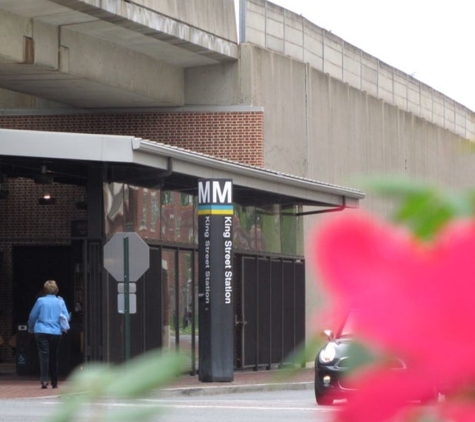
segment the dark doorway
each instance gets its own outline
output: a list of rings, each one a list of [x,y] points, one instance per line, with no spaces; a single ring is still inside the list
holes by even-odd
[[[72,246],[14,246],[12,252],[13,277],[14,331],[16,331],[16,351],[17,373],[25,375],[37,375],[39,371],[38,357],[34,337],[26,331],[26,324],[31,310],[37,298],[41,293],[44,282],[49,279],[56,280],[60,290],[59,295],[65,299],[69,312],[74,311],[74,272]],[[61,340],[61,351],[59,361],[59,375],[67,375],[81,360],[79,341],[81,328],[71,320],[71,330]]]
[[[73,278],[73,271],[71,247],[67,246],[15,246],[13,249],[13,281],[14,325],[23,324],[27,322],[29,314],[40,292],[45,281],[49,279],[56,280],[60,289],[59,295],[65,300],[69,311],[73,310],[74,291]]]

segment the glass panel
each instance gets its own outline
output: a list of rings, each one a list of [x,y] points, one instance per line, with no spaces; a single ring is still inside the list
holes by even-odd
[[[280,216],[280,205],[272,205],[267,207],[261,207],[258,209],[256,231],[256,243],[258,251],[279,253],[281,251]]]
[[[194,221],[195,211],[193,199],[193,195],[183,194],[185,193],[180,193],[178,197],[179,201],[177,205],[177,215],[178,217],[176,223],[179,229],[176,231],[177,235],[176,240],[178,242],[189,244],[193,244],[195,239],[194,230]]]
[[[162,191],[161,196],[161,222],[162,240],[174,240],[175,236],[175,217],[173,199],[173,192],[169,191]]]
[[[197,211],[198,207],[198,199],[195,195],[193,198],[193,228],[194,226],[193,235],[193,241],[194,245],[198,245],[198,237],[199,239],[198,232],[198,215]]]
[[[294,255],[303,255],[304,242],[303,237],[303,217],[299,217],[295,216],[295,213],[300,211],[300,207],[294,206],[296,207],[290,207],[283,209],[281,218],[282,224],[282,253]]]
[[[236,204],[234,206],[234,225],[233,229],[234,235],[234,245],[236,250],[251,250],[255,249],[255,207],[247,207]]]
[[[110,235],[119,232],[132,231],[136,232],[145,239],[153,239],[158,240],[160,237],[160,190],[151,189],[113,182],[113,183],[103,185],[104,199],[105,227],[106,234]]]
[[[124,200],[126,187],[121,183],[113,183],[106,184],[108,183],[103,184],[104,207],[105,229],[107,235],[125,231],[125,217],[124,219],[125,209]]]
[[[304,256],[305,252],[304,239],[305,238],[304,233],[304,218],[303,216],[294,217],[296,218],[296,229],[295,233],[296,245],[296,255],[303,256]],[[295,213],[299,213],[303,212],[303,207],[301,206],[295,206]]]
[[[164,311],[163,334],[164,350],[170,349],[173,350],[176,346],[176,328],[177,324],[176,311],[176,286],[175,263],[175,250],[169,249],[163,249],[162,254],[162,279],[164,296],[163,297],[164,302],[163,305]]]
[[[194,219],[195,212],[193,196],[178,192],[166,191],[162,193],[162,239],[167,241],[191,244],[195,242],[194,226],[195,217]]]
[[[192,335],[193,302],[192,298],[193,290],[192,282],[193,280],[191,270],[192,272],[192,253],[189,251],[179,251],[179,268],[178,281],[179,285],[178,289],[179,297],[179,346],[181,350],[191,355],[191,333]]]
[[[142,238],[158,240],[160,237],[160,206],[159,202],[160,198],[160,191],[158,190],[132,186],[129,186],[128,193],[128,205],[125,209],[126,213],[126,225],[128,230],[138,233]]]
[[[197,328],[197,320],[193,321],[197,314],[197,310],[193,311],[193,296],[195,293],[195,309],[197,302],[197,290],[193,285],[197,279],[192,277],[192,260],[195,255],[192,251],[182,251],[174,249],[163,249],[162,256],[162,278],[164,285],[164,289],[167,293],[165,297],[164,309],[167,313],[165,317],[164,326],[164,349],[177,350],[179,349],[192,355],[192,343],[193,327]],[[192,362],[190,359],[190,369],[192,369]],[[176,267],[177,261],[178,256],[178,267]]]
[[[104,200],[105,228],[107,236],[124,231],[135,231],[145,239],[160,240],[183,243],[189,245],[196,245],[198,241],[197,228],[197,198],[190,195],[172,191],[163,191],[139,187],[118,183],[104,184]],[[257,208],[253,206],[242,206],[235,203],[234,228],[234,242],[235,250],[280,253],[292,255],[303,255],[304,244],[303,237],[303,219],[294,215],[301,207],[286,207],[281,214],[279,205],[273,205]]]

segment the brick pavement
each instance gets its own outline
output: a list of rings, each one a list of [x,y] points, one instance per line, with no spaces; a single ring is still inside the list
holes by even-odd
[[[158,394],[163,396],[184,395],[198,395],[252,391],[296,389],[313,389],[313,382],[314,372],[312,367],[303,369],[277,369],[269,370],[261,369],[257,371],[250,370],[242,371],[235,371],[233,382],[210,382],[204,383],[199,381],[198,376],[184,375],[179,377],[169,385],[159,390]],[[0,364],[0,399],[15,398],[37,398],[58,396],[67,391],[68,380],[59,380],[58,389],[41,389],[38,377],[16,375],[14,365]]]

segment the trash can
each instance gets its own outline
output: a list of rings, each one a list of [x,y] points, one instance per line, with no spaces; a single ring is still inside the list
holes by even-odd
[[[33,335],[28,332],[26,324],[17,326],[16,341],[16,373],[19,375],[34,375],[39,374],[39,364],[36,343]]]

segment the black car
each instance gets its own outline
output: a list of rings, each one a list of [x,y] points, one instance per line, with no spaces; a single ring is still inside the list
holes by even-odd
[[[350,371],[381,358],[370,352],[354,339],[352,327],[355,311],[349,314],[344,322],[336,333],[330,330],[325,330],[324,333],[328,341],[324,347],[318,352],[315,361],[315,381],[314,385],[316,402],[320,405],[332,405],[334,400],[347,399],[358,389],[353,378],[347,377]],[[402,358],[395,357],[385,357],[384,361],[389,371],[395,371],[402,377],[409,378],[413,375]],[[439,392],[443,394],[444,390],[441,384],[435,386],[428,384],[426,397],[411,397],[409,401],[429,402],[438,401]]]
[[[371,355],[354,341],[352,330],[352,315],[351,313],[336,334],[330,330],[325,330],[324,333],[328,341],[326,345],[318,352],[315,361],[315,382],[314,386],[316,402],[320,405],[329,405],[333,404],[334,400],[344,399],[348,399],[355,390],[354,380],[350,380],[346,375],[353,369],[376,358]],[[403,360],[396,358],[391,360],[390,365],[390,369],[405,373],[407,368]]]

